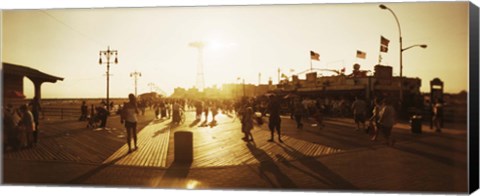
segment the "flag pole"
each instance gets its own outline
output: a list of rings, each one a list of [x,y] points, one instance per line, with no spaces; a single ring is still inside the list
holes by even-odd
[[[310,71],[311,73],[313,69],[312,66],[312,59],[310,57]]]

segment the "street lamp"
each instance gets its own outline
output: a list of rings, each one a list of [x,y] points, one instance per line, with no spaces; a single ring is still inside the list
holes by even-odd
[[[410,46],[402,49],[402,52],[414,47],[418,47],[416,46],[423,48],[427,48],[427,45],[425,44],[416,44],[411,46]]]
[[[389,8],[386,6],[382,4],[378,6],[382,9],[385,9],[391,12],[393,15],[397,23],[398,28],[399,32],[399,36],[400,54],[400,105],[402,104],[403,98],[403,83],[402,79],[403,75],[403,62],[402,51],[403,53],[402,44],[402,40],[401,29],[400,24],[398,18],[394,12]]]
[[[109,92],[109,75],[110,63],[118,64],[118,57],[117,59],[118,51],[116,50],[110,50],[110,49],[109,45],[106,51],[100,51],[99,54],[99,64],[105,64],[107,65],[106,80],[106,94],[107,110],[110,111]],[[115,56],[115,58],[113,62],[110,61],[110,59],[114,54]],[[106,62],[103,62],[102,59],[102,55],[105,56],[106,60]]]
[[[137,83],[138,77],[141,77],[141,73],[136,71],[131,73],[130,72],[130,77],[134,77],[135,91],[135,97],[137,97]]]
[[[418,46],[424,48],[425,48],[428,46],[424,44],[418,45],[420,44],[413,45],[406,48],[403,48],[402,37],[400,24],[398,18],[394,12],[388,7],[382,4],[378,6],[382,9],[390,11],[393,15],[396,21],[398,28],[399,32],[399,36],[400,54],[400,106],[402,105],[403,99],[403,52],[413,47]]]
[[[153,83],[151,82],[147,84],[150,88],[150,91],[153,92],[153,88],[154,89],[156,85]]]

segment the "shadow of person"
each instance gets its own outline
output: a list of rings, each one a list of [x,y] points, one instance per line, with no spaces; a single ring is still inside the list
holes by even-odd
[[[198,126],[200,127],[208,127],[208,121],[206,120],[202,122],[203,123]]]
[[[152,136],[152,138],[154,138],[161,134],[166,132],[172,128],[174,128],[170,125],[166,125],[166,126],[159,130],[154,132]]]
[[[129,154],[125,154],[109,162],[102,164],[99,166],[93,169],[88,171],[80,176],[77,177],[67,182],[66,184],[81,184],[81,183],[86,181],[91,177],[99,173],[110,166],[112,166],[117,162],[127,156]]]
[[[154,119],[150,124],[150,125],[162,123],[166,121],[168,119]]]
[[[285,143],[281,144],[275,143],[279,146],[290,156],[295,158],[300,163],[307,168],[323,178],[323,180],[320,180],[333,189],[352,190],[359,189],[341,176],[337,174],[322,163],[313,157],[307,156]],[[315,178],[318,179],[320,178]]]
[[[199,119],[197,119],[193,121],[189,126],[191,128],[197,125],[201,120]]]
[[[254,158],[258,160],[260,164],[258,168],[260,177],[264,179],[269,182],[272,186],[277,186],[281,188],[293,189],[297,187],[293,181],[286,175],[282,172],[280,168],[276,165],[273,159],[263,150],[258,148],[254,145],[248,142],[247,146],[250,152],[254,157]],[[274,175],[275,180],[278,184],[278,185],[270,179],[267,175],[267,173]]]
[[[208,125],[212,128],[216,126],[217,125],[217,121],[213,120],[214,121],[211,121]]]

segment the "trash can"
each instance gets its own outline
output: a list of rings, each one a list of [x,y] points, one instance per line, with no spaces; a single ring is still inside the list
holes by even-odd
[[[422,133],[422,116],[418,115],[413,115],[410,119],[411,128],[411,132],[414,133],[418,133],[418,134]]]
[[[178,131],[174,133],[174,161],[178,163],[191,163],[193,160],[193,133],[188,131]]]

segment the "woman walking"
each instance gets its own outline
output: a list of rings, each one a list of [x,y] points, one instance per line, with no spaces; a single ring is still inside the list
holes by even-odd
[[[34,138],[33,138],[35,130],[35,124],[33,115],[29,110],[27,105],[22,105],[20,108],[22,115],[20,122],[20,126],[22,130],[20,136],[21,134],[22,140],[21,138],[23,148],[24,147],[32,147],[32,144],[36,144],[34,142]]]
[[[241,138],[245,141],[254,141],[251,131],[253,128],[253,110],[251,107],[247,107],[245,110],[244,115],[243,113],[241,122],[242,126],[242,133],[243,131],[245,135],[244,138]]]
[[[131,140],[133,135],[134,148],[135,146],[134,150],[138,150],[137,141],[137,133],[136,129],[137,123],[137,116],[140,112],[137,105],[136,98],[134,94],[129,94],[129,102],[124,105],[121,117],[121,123],[125,123],[125,127],[127,132],[127,143],[129,148],[128,152],[129,154],[132,150],[131,145]]]

